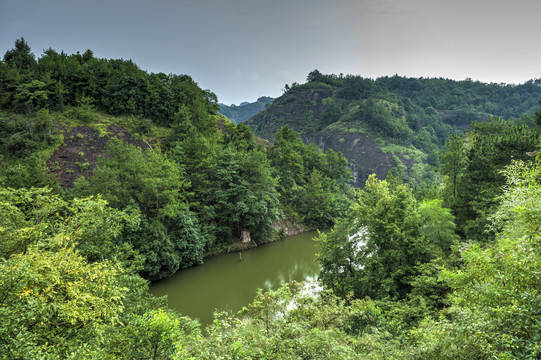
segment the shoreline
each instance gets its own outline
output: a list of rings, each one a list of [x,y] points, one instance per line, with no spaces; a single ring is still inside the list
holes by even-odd
[[[237,240],[232,244],[226,248],[207,253],[203,256],[203,260],[219,255],[243,251],[251,249],[256,247],[288,238],[300,234],[307,232],[312,230],[302,225],[298,224],[288,220],[283,220],[273,223],[271,226],[273,234],[269,241],[259,244],[252,241],[244,243],[244,242]]]

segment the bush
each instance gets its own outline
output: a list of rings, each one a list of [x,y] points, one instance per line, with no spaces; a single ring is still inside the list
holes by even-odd
[[[54,143],[58,137],[56,129],[54,129],[52,120],[48,110],[39,110],[34,119],[24,117],[16,115],[11,116],[10,119],[0,117],[0,151],[9,157],[15,157],[20,158],[28,156]]]

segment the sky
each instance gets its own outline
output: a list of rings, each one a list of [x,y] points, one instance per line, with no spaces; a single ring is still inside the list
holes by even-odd
[[[309,72],[316,69],[325,74],[351,74],[374,79],[381,76],[438,77],[460,80],[468,78],[489,83],[520,83],[541,77],[541,54],[539,20],[541,1],[531,0],[186,0],[0,0],[0,56],[13,47],[15,40],[24,37],[38,58],[49,48],[70,54],[91,49],[96,57],[130,59],[146,71],[189,75],[204,89],[209,89],[217,95],[219,101],[228,105],[254,101],[261,96],[279,97],[287,83],[304,83]]]

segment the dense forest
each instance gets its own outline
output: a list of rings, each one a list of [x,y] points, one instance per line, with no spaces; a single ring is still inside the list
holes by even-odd
[[[147,74],[130,61],[97,59],[89,49],[83,54],[68,55],[49,49],[37,61],[23,38],[3,57],[0,96],[3,114],[0,120],[2,164],[0,182],[4,187],[33,187],[48,186],[65,199],[83,198],[99,194],[112,207],[139,215],[141,221],[122,232],[122,238],[147,258],[142,275],[153,280],[168,276],[179,269],[201,263],[204,255],[235,245],[242,230],[249,230],[254,243],[263,243],[279,235],[280,229],[274,233],[271,224],[286,218],[299,224],[326,227],[333,225],[332,217],[346,210],[353,196],[349,186],[349,175],[344,158],[332,150],[323,152],[312,146],[305,146],[296,134],[284,127],[282,140],[269,149],[262,141],[256,142],[248,126],[236,126],[217,113],[216,95],[202,89],[187,75]],[[304,199],[311,188],[317,188],[328,208],[316,211]],[[73,155],[77,168],[65,170],[56,159],[71,156],[67,150],[82,143],[90,145]],[[114,138],[118,132],[110,125],[120,125],[137,136],[131,140]],[[82,175],[66,181],[70,171]],[[97,129],[99,136],[87,131],[85,127]],[[100,155],[91,160],[96,151]]]
[[[362,189],[353,189],[348,161],[340,152],[303,143],[304,134],[282,125],[273,135],[273,145],[254,136],[246,124],[234,124],[218,112],[216,95],[200,88],[188,75],[147,74],[130,61],[94,58],[92,51],[68,55],[48,48],[38,59],[21,37],[0,61],[0,357],[7,359],[477,359],[508,358],[533,359],[541,357],[540,281],[541,157],[537,152],[541,134],[541,116],[530,113],[536,105],[478,109],[461,120],[462,132],[449,131],[427,146],[436,146],[433,177],[409,181],[404,174],[391,171],[385,179],[369,175]],[[262,292],[238,314],[217,311],[214,322],[203,330],[199,323],[167,308],[166,299],[153,297],[148,291],[149,281],[166,277],[180,269],[202,263],[206,255],[243,246],[238,237],[244,230],[250,231],[252,242],[258,244],[285,236],[287,222],[311,229],[333,229],[318,236],[320,280],[312,284],[287,284],[275,291]],[[393,89],[434,107],[440,101],[460,109],[461,97],[449,103],[448,92],[440,94],[418,82],[418,87],[406,88],[391,78],[368,83]],[[412,142],[421,130],[411,128],[406,115],[406,127],[376,122],[369,135]],[[375,111],[363,94],[353,91],[346,96],[359,103],[349,113]],[[308,87],[350,79],[310,73]],[[420,124],[431,120],[419,113]],[[478,117],[480,112],[501,116]],[[517,87],[508,88],[511,96]]]

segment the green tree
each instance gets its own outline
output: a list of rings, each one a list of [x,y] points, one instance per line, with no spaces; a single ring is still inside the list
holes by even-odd
[[[370,96],[374,96],[379,94],[382,90],[377,83],[370,79],[365,79],[359,76],[354,76],[348,75],[345,79],[343,84],[338,92],[338,96],[344,98],[348,100],[357,100],[364,99]]]
[[[35,111],[47,107],[49,100],[49,93],[44,82],[37,80],[32,80],[31,82],[22,84],[17,87],[14,97],[15,107],[22,112],[27,114],[31,114]]]
[[[116,339],[109,344],[111,353],[115,355],[117,359],[150,359],[154,360],[179,359],[183,335],[181,329],[181,322],[176,316],[161,309],[153,310],[142,315],[132,316],[127,326],[122,331],[119,339]]]
[[[143,214],[142,221],[127,228],[124,237],[147,259],[143,272],[147,278],[156,279],[169,276],[180,268],[188,267],[202,262],[203,250],[205,242],[200,233],[199,224],[190,210],[186,198],[186,190],[189,184],[178,165],[170,160],[158,150],[143,150],[135,146],[113,139],[108,145],[106,156],[100,159],[93,176],[88,179],[79,179],[75,185],[75,194],[89,194],[100,193],[110,202],[111,206]]]
[[[410,291],[412,278],[418,274],[416,266],[429,261],[431,257],[427,240],[420,234],[421,218],[416,200],[407,186],[377,180],[373,174],[367,181],[365,187],[359,194],[359,200],[349,217],[349,221],[342,222],[329,234],[320,235],[318,242],[321,249],[319,260],[322,266],[321,277],[324,284],[336,290],[343,296],[352,290],[357,298],[368,296],[375,299],[403,299]]]
[[[276,132],[274,145],[269,149],[267,153],[272,166],[277,170],[278,176],[278,181],[277,188],[281,196],[281,203],[288,217],[300,221],[300,215],[298,209],[295,209],[300,194],[302,194],[302,187],[305,182],[304,173],[305,175],[304,159],[302,154],[304,146],[299,135],[288,126],[283,126],[277,134]]]
[[[0,104],[3,109],[12,109],[13,107],[16,90],[22,81],[20,72],[15,68],[11,67],[7,64],[3,62],[0,62]]]
[[[434,249],[433,252],[442,256],[448,256],[451,251],[451,246],[458,244],[459,238],[455,231],[456,227],[454,221],[454,217],[451,213],[451,209],[442,207],[442,200],[438,199],[431,200],[424,200],[419,206],[419,211],[422,218],[422,225],[420,228],[420,235],[425,237]]]
[[[14,256],[0,264],[0,276],[4,279],[0,286],[0,292],[3,305],[0,309],[2,319],[0,347],[2,353],[9,358],[38,358],[44,356],[54,356],[65,358],[77,350],[81,342],[90,343],[93,336],[99,336],[100,325],[113,324],[118,321],[123,307],[122,300],[128,290],[117,285],[117,279],[121,269],[113,264],[103,263],[89,264],[79,255],[71,249],[54,252],[47,250],[32,248],[24,254]]]
[[[318,82],[323,81],[324,75],[318,70],[316,69],[314,70],[308,74],[306,81],[309,83],[312,82]]]
[[[213,182],[216,186],[214,191],[213,208],[218,217],[216,220],[219,227],[219,238],[227,243],[230,241],[231,235],[239,236],[243,228],[254,232],[255,240],[266,241],[265,237],[261,238],[262,235],[267,235],[271,224],[276,218],[277,196],[273,181],[268,172],[263,169],[265,159],[262,152],[252,152],[246,156],[246,166],[236,152],[228,147],[219,156]],[[255,162],[264,162],[259,164]]]
[[[539,197],[541,172],[538,161],[534,166],[518,161],[505,168],[506,183],[505,190],[500,197],[501,203],[492,218],[492,225],[497,233],[494,243],[484,247],[478,244],[464,244],[461,248],[461,255],[465,266],[455,270],[451,268],[443,272],[443,277],[450,285],[453,292],[451,296],[452,305],[445,313],[447,319],[436,323],[429,321],[416,332],[416,340],[421,358],[447,358],[470,359],[509,358],[532,359],[539,358],[541,351],[540,295],[539,290],[541,286],[538,274],[541,264],[541,255],[539,251],[541,202]]]
[[[303,222],[311,228],[327,229],[331,227],[334,221],[335,211],[333,197],[324,183],[324,180],[320,171],[316,169],[314,169],[311,174],[310,178],[304,189],[303,203],[301,206],[302,212],[305,214]]]
[[[351,175],[346,158],[340,153],[330,149],[324,153],[313,144],[307,145],[303,144],[299,134],[294,131],[288,126],[283,126],[276,135],[275,144],[267,151],[268,157],[278,176],[278,184],[277,188],[281,197],[281,203],[287,216],[291,219],[301,222],[305,221],[308,226],[316,228],[327,228],[333,225],[335,218],[343,216],[346,209],[350,206],[353,192],[349,183]]]
[[[23,37],[15,41],[15,48],[7,51],[4,55],[3,60],[9,65],[17,68],[23,70],[31,70],[35,66],[36,62],[34,54],[31,51],[30,47]]]
[[[460,178],[466,164],[464,144],[464,137],[456,133],[448,139],[443,150],[440,155],[441,171],[445,178],[446,189],[448,190],[449,194],[445,197],[451,201],[453,201],[457,196],[457,189]]]
[[[116,247],[116,251],[106,250],[112,248],[125,223],[136,221],[133,217],[105,206],[105,201],[100,199],[84,199],[67,202],[52,194],[50,188],[38,189],[0,189],[1,212],[0,233],[2,240],[0,268],[0,315],[2,319],[0,326],[0,352],[7,359],[34,358],[93,358],[102,352],[104,332],[111,327],[118,327],[124,310],[131,307],[142,300],[133,301],[133,294],[138,293],[140,299],[143,294],[126,286],[144,286],[128,267],[122,268],[125,248]],[[93,254],[92,248],[100,247],[102,258],[98,261],[88,261],[84,254]]]
[[[254,196],[256,201],[252,203],[250,216],[245,224],[246,228],[253,232],[253,239],[257,242],[264,242],[270,237],[271,225],[282,216],[279,209],[280,201],[279,202],[280,195],[277,190],[277,179],[270,163],[265,153],[256,149],[247,151],[240,151],[240,156],[241,176],[248,181],[250,191]]]
[[[258,292],[253,302],[243,309],[240,317],[234,317],[226,313],[216,314],[214,323],[207,329],[208,336],[204,338],[197,338],[193,344],[186,343],[183,349],[185,356],[201,359],[255,359],[353,359],[364,358],[375,349],[371,346],[377,341],[368,340],[360,346],[355,334],[365,333],[372,337],[381,318],[378,308],[370,301],[352,300],[348,302],[327,291],[320,289],[318,285],[303,285],[294,283],[285,285],[276,291]]]
[[[442,167],[450,177],[451,182],[447,186],[455,187],[448,190],[457,194],[449,205],[456,217],[457,229],[458,233],[472,240],[487,241],[485,234],[489,223],[488,219],[498,206],[498,197],[502,192],[502,187],[505,183],[505,178],[502,171],[513,159],[532,160],[527,154],[536,148],[540,134],[539,130],[520,125],[515,125],[497,118],[484,122],[472,123],[472,129],[464,138],[465,159],[461,161],[459,138],[453,138],[451,147],[455,150],[450,151],[448,159],[442,162]],[[459,172],[460,164],[464,164],[463,169]],[[494,232],[487,240],[493,239]]]
[[[177,129],[185,129],[185,131],[178,131],[179,137],[174,141],[169,144],[169,157],[174,160],[177,164],[182,164],[186,178],[190,184],[187,190],[187,198],[201,225],[201,233],[208,247],[217,242],[216,237],[216,224],[215,220],[216,216],[213,205],[213,194],[215,186],[213,179],[213,174],[215,173],[218,155],[223,147],[217,132],[207,136],[200,134],[190,121],[178,124],[184,124]],[[173,126],[175,131],[177,124]],[[187,109],[183,107],[178,110],[184,109]]]

